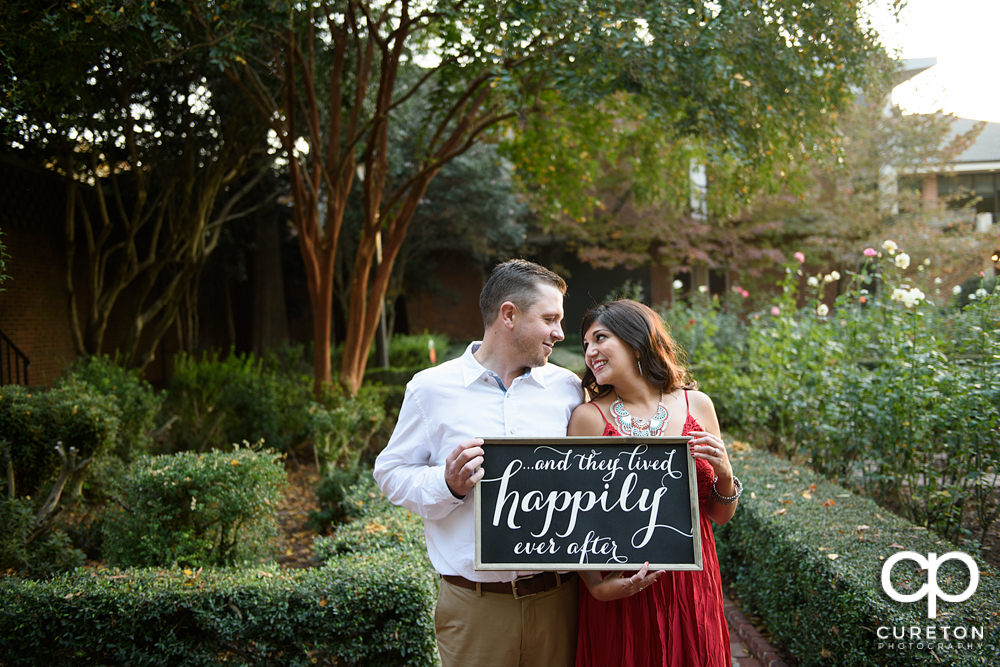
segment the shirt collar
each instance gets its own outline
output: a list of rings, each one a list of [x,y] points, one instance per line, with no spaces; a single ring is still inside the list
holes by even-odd
[[[482,344],[482,341],[474,341],[468,347],[462,357],[463,378],[464,386],[467,387],[485,375],[488,376],[492,373],[479,363],[473,355],[479,348]],[[530,379],[544,389],[546,385],[543,370],[543,368],[530,368],[523,377],[527,380]]]

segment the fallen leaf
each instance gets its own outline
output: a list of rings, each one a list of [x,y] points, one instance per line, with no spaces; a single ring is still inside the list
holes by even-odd
[[[777,510],[772,514],[774,515],[782,515],[786,513],[787,509],[788,508],[782,508],[778,510]]]
[[[756,499],[756,495],[755,492],[751,491],[750,496],[751,499]]]
[[[827,557],[832,560],[839,558],[839,555],[834,553],[830,553],[832,554],[827,554]]]
[[[822,506],[827,507],[832,507],[836,505],[836,502],[832,499],[828,499],[822,503],[821,504]]]
[[[787,500],[781,500],[780,502],[783,504],[793,504],[793,501],[791,500],[785,499]]]
[[[890,548],[903,549],[907,548],[906,547],[897,543],[893,543],[887,546]]]
[[[324,598],[319,601],[319,606],[321,607],[325,607],[328,603],[327,599],[325,598]]]
[[[387,527],[379,522],[373,520],[367,524],[364,529],[367,534],[373,534],[387,531]]]
[[[804,491],[801,495],[804,499],[811,500],[812,496],[810,492],[808,491]]]

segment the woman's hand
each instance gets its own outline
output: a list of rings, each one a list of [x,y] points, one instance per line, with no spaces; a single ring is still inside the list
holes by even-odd
[[[721,480],[727,480],[731,483],[733,473],[724,442],[720,437],[705,431],[690,431],[692,438],[689,443],[693,457],[704,459],[712,465],[716,476]]]
[[[639,571],[627,576],[625,572],[613,572],[603,579],[599,579],[599,573],[594,571],[584,571],[580,573],[592,596],[596,599],[603,602],[629,597],[638,593],[647,587],[663,575],[664,570],[649,572],[649,565],[647,561]]]

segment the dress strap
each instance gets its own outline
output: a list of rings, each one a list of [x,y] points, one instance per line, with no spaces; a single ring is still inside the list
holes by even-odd
[[[684,393],[687,409],[687,413],[689,417],[690,415],[690,407],[688,391],[690,391],[686,388],[684,388]]]
[[[599,412],[602,418],[605,422],[606,424],[611,425],[609,421],[608,421],[600,407],[596,404],[596,402],[591,401],[590,404],[594,406]]]

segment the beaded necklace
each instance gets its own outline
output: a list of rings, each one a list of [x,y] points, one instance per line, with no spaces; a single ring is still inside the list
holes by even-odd
[[[662,390],[661,388],[658,406],[654,415],[648,420],[633,417],[625,407],[623,402],[616,392],[616,400],[611,407],[611,412],[621,434],[630,437],[644,437],[657,436],[661,433],[663,428],[670,420],[671,416],[670,411],[662,404]]]

